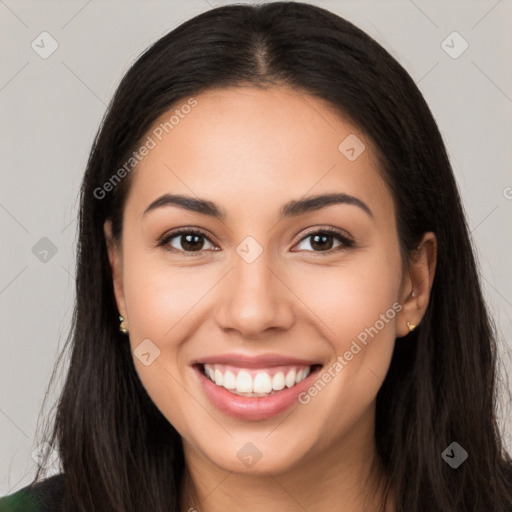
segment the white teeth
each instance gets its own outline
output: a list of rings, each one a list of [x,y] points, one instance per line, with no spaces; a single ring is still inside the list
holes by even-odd
[[[223,376],[222,372],[218,369],[216,369],[214,373],[214,376],[215,382],[218,386],[222,386],[223,382]]]
[[[311,367],[309,367],[304,370],[303,380],[308,377],[311,372]]]
[[[228,370],[224,373],[223,386],[227,389],[231,390],[236,388],[236,377],[233,372],[232,372]]]
[[[285,386],[285,378],[283,372],[277,372],[272,379],[272,388],[277,391],[282,390]]]
[[[288,388],[289,388],[296,384],[296,371],[293,369],[287,373],[287,374],[285,378],[285,383]]]
[[[249,393],[253,392],[253,383],[251,375],[243,370],[238,373],[236,380],[236,390],[239,392],[245,392]]]
[[[257,373],[254,379],[253,390],[256,393],[270,393],[272,390],[272,378],[266,373]]]
[[[232,391],[233,393],[245,396],[266,396],[273,394],[286,388],[290,388],[302,381],[310,374],[311,367],[295,368],[290,369],[286,374],[281,370],[272,376],[266,371],[250,372],[246,370],[234,371],[229,370],[222,365],[218,365],[224,370],[222,370],[214,364],[204,364],[204,372],[207,377],[217,385]]]

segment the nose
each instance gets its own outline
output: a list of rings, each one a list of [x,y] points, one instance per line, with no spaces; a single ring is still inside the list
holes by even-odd
[[[276,265],[272,265],[267,256],[268,252],[264,251],[255,261],[249,263],[239,256],[235,255],[233,267],[224,280],[224,285],[220,291],[218,304],[216,310],[216,318],[220,327],[226,330],[236,330],[242,338],[258,338],[266,331],[275,329],[284,330],[289,329],[294,320],[293,300],[294,296],[286,282],[286,278]]]

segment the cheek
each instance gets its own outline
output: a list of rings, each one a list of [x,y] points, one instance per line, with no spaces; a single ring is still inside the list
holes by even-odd
[[[205,296],[215,283],[215,276],[205,267],[187,267],[167,262],[163,256],[156,251],[152,253],[146,250],[134,248],[126,257],[124,271],[124,290],[129,316],[130,333],[139,338],[154,338],[160,344],[172,345],[174,340],[180,338],[176,335],[180,330],[182,319],[191,314],[195,305]]]
[[[396,317],[402,306],[397,300],[401,275],[401,264],[397,253],[372,250],[345,260],[343,264],[321,271],[311,270],[299,280],[297,293],[314,313],[316,330],[321,330],[333,350],[332,358],[302,398],[302,402],[309,410],[312,417],[320,418],[321,422],[335,435],[348,430],[358,419],[374,400],[388,370],[396,338]],[[329,443],[327,437],[321,442]]]
[[[303,301],[308,310],[317,318],[317,324],[338,354],[343,353],[359,335],[362,340],[369,329],[375,335],[372,327],[376,326],[383,338],[391,338],[394,342],[396,315],[398,294],[400,279],[400,263],[398,258],[388,256],[382,251],[372,251],[353,253],[338,265],[329,267],[310,267],[300,272],[294,277],[290,276],[297,294]]]
[[[134,248],[124,260],[124,290],[129,316],[129,336],[135,367],[142,384],[156,406],[172,425],[183,435],[189,431],[190,424],[201,422],[204,415],[204,409],[186,391],[190,368],[182,361],[187,356],[182,349],[186,344],[187,336],[193,331],[194,315],[194,307],[213,285],[214,280],[191,269],[173,268],[168,264],[162,263],[162,259],[148,254]],[[149,364],[145,364],[148,360],[138,356],[149,352]]]

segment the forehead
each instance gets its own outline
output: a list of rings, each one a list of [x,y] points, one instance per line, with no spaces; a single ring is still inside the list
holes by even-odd
[[[392,214],[393,207],[390,193],[381,177],[372,143],[364,133],[345,119],[323,100],[287,88],[277,87],[266,89],[245,87],[208,90],[194,97],[181,100],[154,122],[147,135],[152,147],[136,167],[127,204],[139,215],[154,198],[164,193],[181,193],[224,202],[226,210],[234,215],[242,209],[274,208],[273,203],[280,205],[291,198],[336,191],[353,195]]]

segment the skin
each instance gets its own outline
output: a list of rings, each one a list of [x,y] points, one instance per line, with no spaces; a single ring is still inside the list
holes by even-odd
[[[118,308],[127,325],[132,351],[147,337],[160,349],[160,355],[147,367],[134,357],[136,369],[153,402],[182,436],[187,468],[182,493],[184,511],[193,507],[201,512],[278,510],[282,512],[334,510],[353,511],[374,510],[383,497],[370,498],[369,489],[377,483],[369,469],[384,477],[376,458],[374,438],[375,399],[390,363],[395,340],[410,333],[406,321],[419,325],[427,306],[436,264],[436,241],[434,233],[426,233],[404,269],[400,256],[394,201],[380,174],[371,140],[321,100],[283,87],[262,90],[250,87],[209,90],[196,96],[198,104],[137,166],[125,207],[122,243],[119,247],[112,241],[110,221],[104,224]],[[266,420],[252,421],[225,416],[208,401],[189,366],[192,359],[229,352],[260,354],[269,352],[316,360],[328,369],[366,327],[371,326],[397,302],[403,307],[307,405],[297,403],[284,413]],[[373,212],[373,218],[357,206],[339,203],[295,217],[279,220],[280,206],[294,198],[341,191],[363,200]],[[227,212],[223,220],[168,205],[142,216],[149,204],[165,192],[209,199]],[[174,252],[156,246],[159,238],[177,228],[197,227],[207,232],[202,254],[185,252],[186,242],[180,235],[167,244]],[[356,246],[339,250],[341,243],[332,237],[319,249],[310,234],[330,226],[348,234]],[[355,161],[349,161],[337,148],[349,134],[355,134],[367,147]],[[247,236],[252,236],[264,251],[249,265],[235,250]],[[249,441],[261,451],[261,459],[251,467],[244,466],[236,454]],[[168,112],[154,126],[170,117]]]

